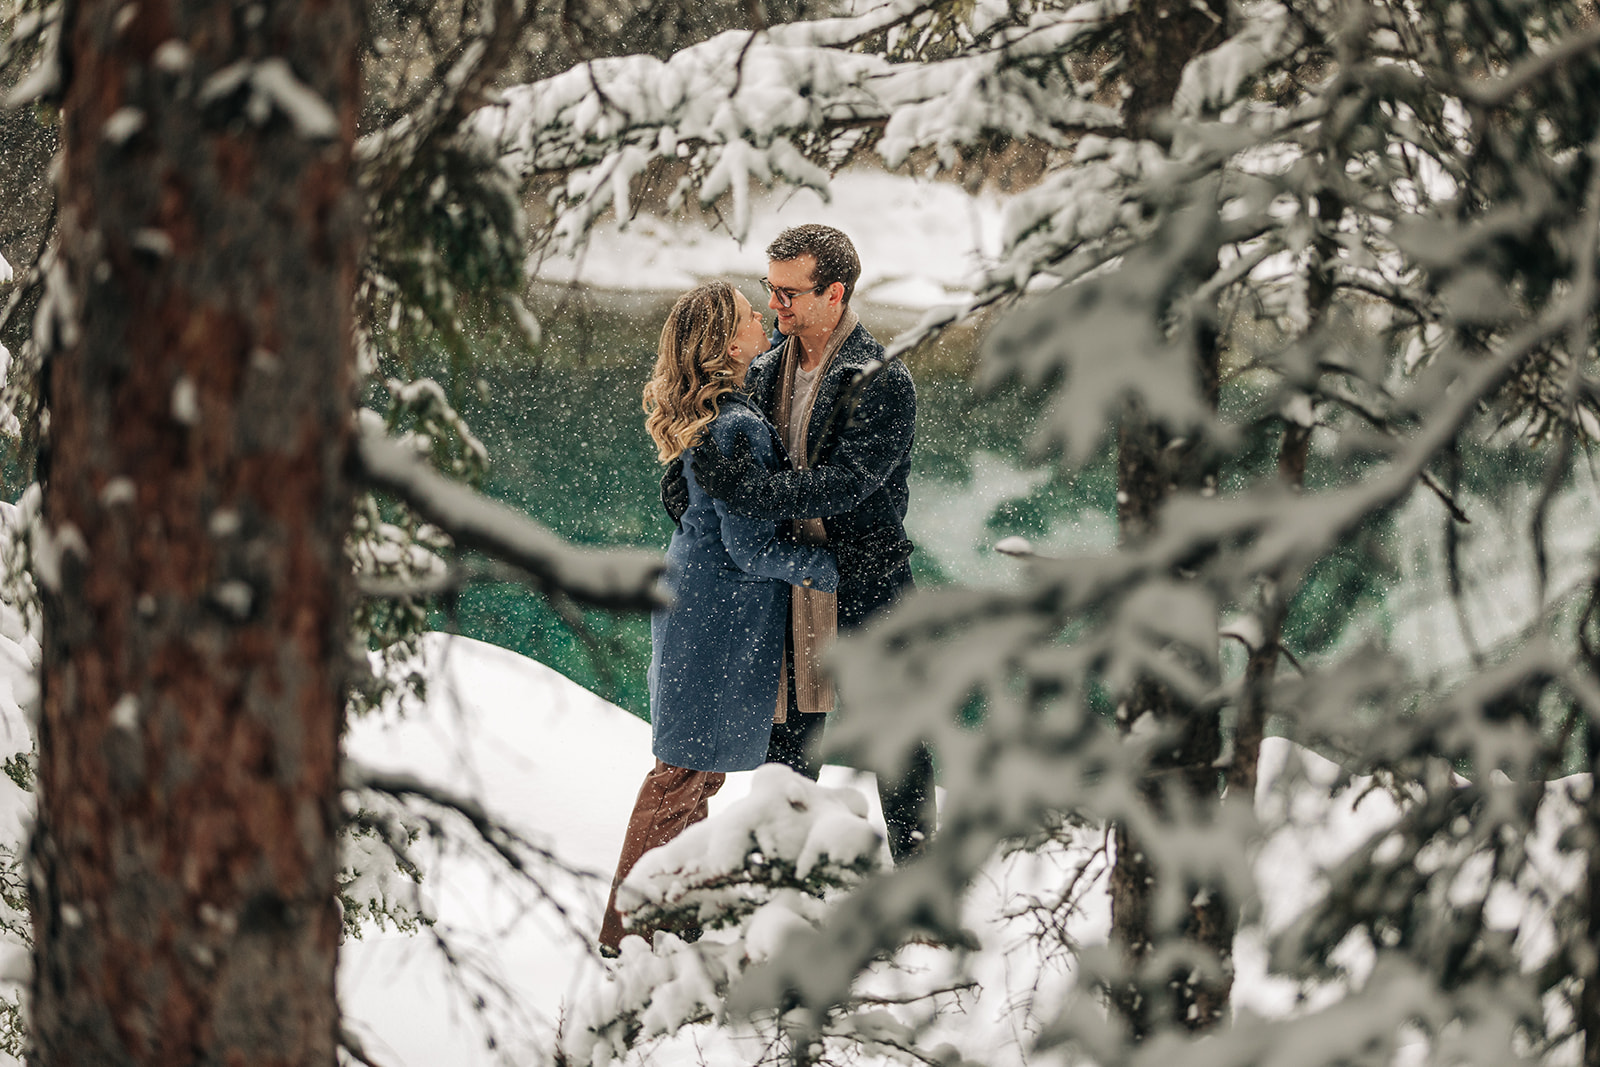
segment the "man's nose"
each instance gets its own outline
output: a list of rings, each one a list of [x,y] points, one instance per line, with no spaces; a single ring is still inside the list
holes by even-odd
[[[785,305],[780,302],[777,292],[774,292],[769,295],[769,301],[767,306],[771,309],[776,311],[784,309]]]

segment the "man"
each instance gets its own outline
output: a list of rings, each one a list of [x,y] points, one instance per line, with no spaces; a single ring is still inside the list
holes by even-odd
[[[818,663],[835,630],[856,628],[912,585],[904,527],[915,414],[915,388],[903,362],[889,362],[867,381],[852,411],[840,404],[867,367],[885,354],[849,306],[861,265],[850,238],[834,228],[813,224],[786,229],[769,245],[766,287],[778,322],[771,349],[753,362],[745,382],[750,395],[779,430],[791,469],[770,475],[746,453],[721,454],[713,444],[695,449],[694,468],[698,484],[744,517],[794,521],[800,539],[832,545],[842,562],[837,595],[793,589],[786,663],[787,697],[776,718],[767,758],[816,779],[821,767],[815,749],[834,695]],[[927,746],[920,745],[903,779],[878,785],[895,862],[912,854],[932,829],[932,765]],[[682,490],[682,476],[670,469],[662,487],[664,503]]]

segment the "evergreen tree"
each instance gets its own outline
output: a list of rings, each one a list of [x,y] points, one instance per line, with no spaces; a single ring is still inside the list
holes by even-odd
[[[348,576],[339,547],[349,520],[350,318],[359,215],[350,182],[359,14],[353,6],[272,4],[237,22],[232,4],[176,10],[89,3],[72,9],[66,67],[59,256],[41,313],[52,419],[39,565],[45,614],[38,812],[32,851],[35,965],[30,1017],[35,1059],[42,1064],[218,1062],[333,1064],[339,1028],[334,989],[340,714]]]
[[[356,144],[362,100],[359,7],[95,5],[25,7],[11,24],[9,125],[50,132],[56,107],[64,117],[57,197],[20,229],[45,249],[26,257],[4,320],[29,373],[11,375],[6,409],[26,408],[44,490],[42,516],[22,508],[16,543],[26,546],[44,605],[43,695],[37,741],[38,815],[30,854],[34,969],[30,1042],[39,1063],[334,1062],[337,1048],[365,1057],[339,1026],[333,978],[341,920],[415,923],[417,912],[382,888],[416,871],[407,852],[420,827],[465,829],[524,878],[547,877],[545,857],[452,791],[344,765],[340,748],[347,693],[371,669],[349,640],[355,562],[368,608],[355,619],[383,647],[419,629],[422,601],[444,588],[437,551],[451,545],[504,559],[550,595],[630,611],[655,603],[651,555],[584,552],[433,470],[428,461],[470,478],[484,456],[436,386],[393,382],[389,420],[357,417],[357,374],[377,370],[359,293],[382,287],[414,248],[443,250],[388,307],[421,293],[447,339],[461,334],[456,292],[497,299],[526,333],[533,321],[518,302],[516,191],[457,128],[497,75],[523,27],[519,5],[494,5],[467,26],[404,121]],[[371,203],[394,209],[418,230],[398,251],[365,235],[393,233]],[[484,207],[493,227],[439,231],[463,204]],[[362,484],[388,494],[388,505],[364,498],[353,523],[352,494]],[[28,607],[21,579],[6,590],[7,609]],[[6,1044],[18,1046],[15,1005],[6,1004]],[[442,193],[431,179],[465,160]]]

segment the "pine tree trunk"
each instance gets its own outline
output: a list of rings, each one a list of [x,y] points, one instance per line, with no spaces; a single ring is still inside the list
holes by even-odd
[[[1217,894],[1196,886],[1186,936],[1212,951],[1223,968],[1220,976],[1182,977],[1141,973],[1159,934],[1152,927],[1153,874],[1136,841],[1120,826],[1114,834],[1116,853],[1110,879],[1113,942],[1120,945],[1131,978],[1110,992],[1111,1002],[1136,1041],[1148,1036],[1161,1016],[1190,1029],[1206,1029],[1225,1016],[1231,987],[1230,971],[1233,924],[1229,904]],[[1123,110],[1125,125],[1133,135],[1165,140],[1159,121],[1171,104],[1187,61],[1222,40],[1226,6],[1218,0],[1206,4],[1166,0],[1134,0],[1126,17],[1125,84],[1129,87]],[[1152,533],[1160,507],[1175,491],[1200,489],[1208,474],[1195,450],[1175,444],[1136,411],[1127,413],[1118,434],[1118,516],[1121,542],[1132,545]],[[1222,738],[1219,714],[1187,707],[1165,686],[1147,682],[1136,685],[1119,710],[1119,723],[1125,731],[1145,713],[1176,732],[1176,745],[1158,759],[1146,796],[1158,810],[1165,801],[1159,779],[1176,779],[1188,805],[1215,806],[1221,796],[1215,762],[1220,756]],[[1218,379],[1218,339],[1207,330],[1198,340],[1199,360],[1193,372],[1202,391],[1215,402]]]
[[[1272,574],[1263,576],[1260,643],[1249,654],[1234,735],[1233,759],[1227,773],[1227,792],[1240,803],[1254,804],[1258,780],[1259,758],[1270,708],[1268,699],[1282,653],[1281,638],[1292,593],[1290,575]],[[1344,205],[1331,193],[1323,190],[1315,200],[1319,228],[1307,268],[1307,337],[1314,335],[1325,324],[1334,296],[1334,266],[1341,251],[1335,237]],[[1278,475],[1281,483],[1298,491],[1304,487],[1312,430],[1308,420],[1285,418],[1278,456]]]
[[[1588,944],[1596,952],[1600,952],[1600,727],[1591,718],[1587,731],[1587,751],[1590,776],[1590,790],[1584,814],[1587,833],[1586,880]],[[1578,976],[1583,986],[1580,994],[1578,1024],[1583,1036],[1583,1067],[1600,1067],[1600,962],[1592,953],[1588,959],[1586,972]],[[1590,668],[1600,674],[1600,664],[1592,663]]]
[[[1590,776],[1590,790],[1584,806],[1582,827],[1586,882],[1584,887],[1589,953],[1579,961],[1575,976],[1581,984],[1577,1007],[1577,1027],[1583,1038],[1582,1067],[1600,1067],[1600,954],[1600,874],[1600,725],[1590,716],[1585,727],[1585,752]],[[1592,574],[1586,607],[1577,627],[1578,644],[1591,676],[1600,678],[1600,574]]]
[[[50,1065],[334,1064],[338,1026],[334,973],[340,927],[336,904],[339,745],[348,584],[341,550],[350,496],[343,475],[353,397],[350,320],[358,219],[351,181],[359,8],[346,1],[188,4],[79,0],[63,32],[66,73],[59,271],[51,286],[54,339],[47,373],[51,421],[44,517],[52,536],[38,557],[46,611],[37,824],[32,845],[35,966],[32,1012],[35,1063]]]
[[[1207,1030],[1226,1017],[1230,1000],[1234,905],[1212,887],[1186,886],[1192,904],[1181,935],[1211,953],[1220,970],[1205,974],[1186,967],[1177,975],[1144,972],[1147,957],[1167,932],[1156,930],[1152,918],[1156,875],[1138,843],[1123,826],[1114,828],[1115,855],[1110,880],[1113,941],[1121,946],[1131,980],[1110,992],[1112,1003],[1136,1041],[1149,1036],[1163,1021],[1192,1030]],[[1135,685],[1118,710],[1119,726],[1126,732],[1143,716],[1149,714],[1174,743],[1153,754],[1144,799],[1158,814],[1177,802],[1193,818],[1218,810],[1221,799],[1221,779],[1217,765],[1222,749],[1222,724],[1218,710],[1192,707],[1169,687],[1146,678]],[[1125,417],[1119,436],[1119,525],[1124,543],[1133,543],[1154,529],[1160,504],[1177,490],[1200,490],[1210,475],[1196,452],[1175,443],[1134,411]],[[1215,403],[1217,384],[1217,339],[1208,335],[1201,339],[1201,364],[1196,371],[1202,391]]]

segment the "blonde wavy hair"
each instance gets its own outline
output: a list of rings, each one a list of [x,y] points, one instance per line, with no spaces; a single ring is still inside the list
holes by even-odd
[[[724,281],[707,283],[681,295],[669,313],[661,332],[654,372],[642,391],[647,430],[656,444],[660,461],[666,464],[694,445],[706,427],[718,416],[720,399],[736,388],[737,368],[728,352],[738,326],[738,307],[733,286]]]

